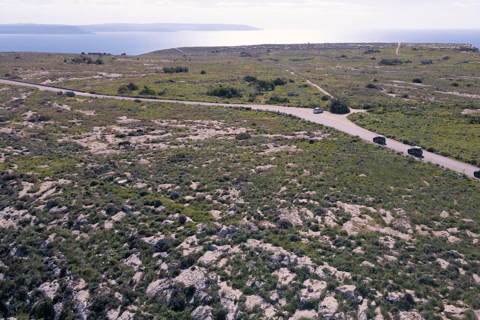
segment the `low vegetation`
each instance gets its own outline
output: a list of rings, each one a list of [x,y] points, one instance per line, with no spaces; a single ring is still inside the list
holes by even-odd
[[[71,97],[24,88],[0,86],[0,263],[0,313],[18,319],[104,319],[116,315],[126,319],[190,319],[199,314],[218,319],[233,318],[311,317],[406,318],[440,319],[444,316],[473,318],[480,306],[480,269],[478,247],[480,228],[479,182],[396,153],[320,125],[291,116],[243,109]],[[382,115],[376,107],[364,117]],[[139,90],[149,85],[137,80]]]

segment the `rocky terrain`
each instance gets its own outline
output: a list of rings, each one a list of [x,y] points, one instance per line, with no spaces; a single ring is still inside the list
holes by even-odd
[[[289,116],[243,109],[86,99],[0,85],[0,311],[6,319],[240,319],[356,319],[361,320],[480,319],[479,182],[397,154],[330,129]]]

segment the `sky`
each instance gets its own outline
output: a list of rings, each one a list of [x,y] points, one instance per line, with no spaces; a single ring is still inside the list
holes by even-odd
[[[67,24],[71,25],[113,23],[199,23],[244,24],[261,28],[306,28],[347,30],[398,29],[480,29],[480,0],[328,0],[324,1],[302,0],[266,1],[236,0],[230,1],[204,0],[200,1],[190,0],[61,0],[0,0],[0,24],[30,23],[45,24]]]

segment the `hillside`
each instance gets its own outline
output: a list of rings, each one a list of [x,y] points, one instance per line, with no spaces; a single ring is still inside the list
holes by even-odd
[[[3,315],[19,319],[134,319],[206,319],[275,318],[282,319],[355,317],[365,319],[465,317],[472,320],[479,309],[480,269],[478,250],[479,183],[358,140],[330,129],[287,116],[239,109],[82,99],[1,85],[1,186],[0,289]]]
[[[6,319],[219,319],[310,319],[407,320],[480,319],[480,203],[480,181],[403,155],[324,126],[284,114],[241,108],[91,98],[0,84],[0,311]],[[451,45],[402,45],[398,50],[403,63],[381,64],[382,59],[395,59],[398,44],[314,44],[231,48],[180,48],[138,56],[77,55],[19,53],[0,53],[1,77],[109,94],[202,101],[234,102],[327,108],[331,100],[306,81],[318,85],[353,107],[369,110],[349,117],[365,127],[375,126],[402,141],[412,132],[439,153],[449,146],[454,157],[475,161],[478,125],[475,119],[478,52],[471,47]],[[459,95],[447,93],[455,80]],[[421,64],[424,58],[432,58],[433,64]],[[421,83],[411,81],[421,73]],[[392,93],[383,91],[392,84]]]

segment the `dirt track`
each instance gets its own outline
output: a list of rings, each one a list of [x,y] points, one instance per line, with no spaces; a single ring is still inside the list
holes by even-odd
[[[282,107],[284,106],[264,105],[238,104],[227,104],[203,102],[185,101],[152,99],[144,98],[135,98],[116,96],[112,96],[93,94],[62,88],[55,88],[47,86],[3,79],[0,79],[0,83],[11,85],[34,87],[44,91],[51,91],[55,92],[62,91],[73,91],[76,95],[94,98],[99,98],[123,100],[128,100],[132,101],[138,99],[142,101],[159,102],[175,103],[191,105],[208,105],[228,107],[249,107],[255,110],[273,111],[291,114],[310,121],[334,128],[338,130],[354,136],[358,136],[364,140],[371,142],[376,133],[367,130],[356,125],[347,119],[347,115],[338,115],[327,112],[320,114],[313,114],[313,109]],[[473,172],[478,169],[471,165],[432,153],[424,151],[424,156],[423,161],[430,162],[468,176],[473,178]],[[409,146],[397,141],[391,139],[387,139],[386,147],[406,155]],[[356,110],[352,110],[352,112],[363,112]]]

